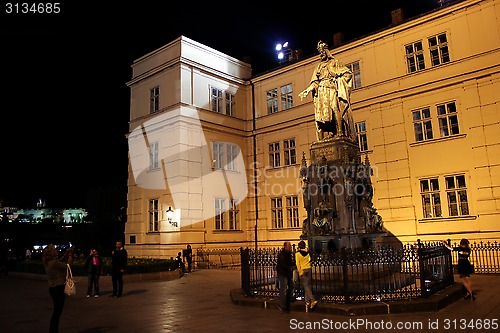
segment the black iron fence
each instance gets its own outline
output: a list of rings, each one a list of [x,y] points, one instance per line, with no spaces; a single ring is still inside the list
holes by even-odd
[[[239,268],[241,265],[241,259],[240,248],[225,248],[201,249],[193,250],[193,264],[195,268]],[[470,261],[474,264],[476,273],[481,274],[500,274],[500,243],[495,241],[493,242],[474,242],[470,243],[471,251]],[[456,267],[458,256],[458,252],[452,252],[452,265]],[[405,245],[407,249],[419,244],[411,243]],[[451,246],[456,247],[460,245],[456,243],[450,243]],[[392,251],[385,247],[384,251]],[[271,249],[271,251],[277,251],[277,249]],[[317,257],[326,258],[323,255]],[[407,257],[411,254],[407,253]]]
[[[312,290],[316,297],[324,302],[349,303],[419,298],[426,297],[439,291],[454,283],[451,252],[439,243],[423,243],[419,241],[415,244],[409,244],[398,247],[379,247],[367,250],[361,249],[353,250],[345,249],[335,252],[312,253]],[[278,254],[282,249],[272,248],[253,250],[247,248],[241,250],[241,278],[242,288],[248,296],[276,298],[279,293],[277,285],[276,267]],[[295,292],[294,296],[298,299],[303,298],[303,290],[298,279],[295,282]],[[295,255],[295,247],[291,254]]]
[[[484,242],[474,242],[470,243],[471,253],[469,260],[474,266],[475,273],[484,274],[496,274],[500,273],[500,245],[497,241],[491,242]],[[453,264],[455,268],[458,260],[458,252],[453,251],[452,256]],[[455,243],[450,246],[459,247],[459,243]]]

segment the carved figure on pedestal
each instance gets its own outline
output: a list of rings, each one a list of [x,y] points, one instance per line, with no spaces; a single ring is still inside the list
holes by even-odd
[[[347,212],[346,216],[348,221],[345,221],[345,226],[342,227],[350,233],[353,234],[357,232],[356,227],[354,215],[354,185],[352,180],[348,179],[344,181],[344,199]]]
[[[356,136],[350,103],[350,96],[352,84],[352,73],[349,68],[341,64],[330,52],[326,43],[319,41],[317,47],[320,54],[320,58],[321,62],[317,66],[311,77],[310,85],[298,95],[302,99],[312,92],[315,110],[315,117],[318,141],[329,138],[333,136],[337,137],[344,136],[350,137],[352,140],[356,140]]]
[[[380,232],[383,230],[382,227],[383,223],[382,221],[382,217],[378,214],[376,209],[373,207],[364,207],[363,212],[365,216],[366,228],[367,232]]]
[[[314,210],[314,214],[312,224],[315,228],[315,234],[326,235],[330,233],[333,229],[332,223],[333,221],[333,210],[324,203],[326,202],[321,202]]]

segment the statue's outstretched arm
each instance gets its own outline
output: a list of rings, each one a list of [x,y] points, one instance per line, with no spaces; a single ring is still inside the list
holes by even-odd
[[[302,102],[303,98],[307,97],[308,93],[316,89],[317,85],[315,82],[313,82],[305,89],[300,93],[299,92],[299,96]]]

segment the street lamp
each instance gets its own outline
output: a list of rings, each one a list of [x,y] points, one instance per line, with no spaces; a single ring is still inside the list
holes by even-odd
[[[167,211],[166,211],[168,223],[169,222],[172,226],[177,227],[178,225],[176,221],[173,221],[174,216],[174,212],[171,207],[170,205]]]

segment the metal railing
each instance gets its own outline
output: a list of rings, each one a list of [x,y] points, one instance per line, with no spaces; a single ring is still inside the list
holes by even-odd
[[[474,266],[475,273],[482,274],[496,274],[500,273],[500,245],[497,241],[491,242],[481,242],[472,242],[468,245],[470,245],[471,253],[469,259]],[[452,256],[452,261],[454,266],[458,263],[458,252],[453,251]],[[458,242],[451,245],[454,247],[458,247],[459,246]]]
[[[359,249],[353,250],[345,249],[335,252],[312,253],[312,280],[311,284],[312,290],[316,297],[324,302],[351,303],[419,298],[426,297],[453,284],[454,282],[451,253],[445,247],[438,243],[423,243],[419,241],[415,244],[402,245],[398,248],[385,246],[372,249]],[[277,276],[276,271],[277,258],[281,249],[276,248],[260,249],[256,251],[247,248],[241,250],[241,260],[242,288],[248,296],[278,298]],[[295,281],[294,296],[299,299],[303,296],[303,290],[300,285],[300,281]],[[295,247],[290,255],[295,255]]]

